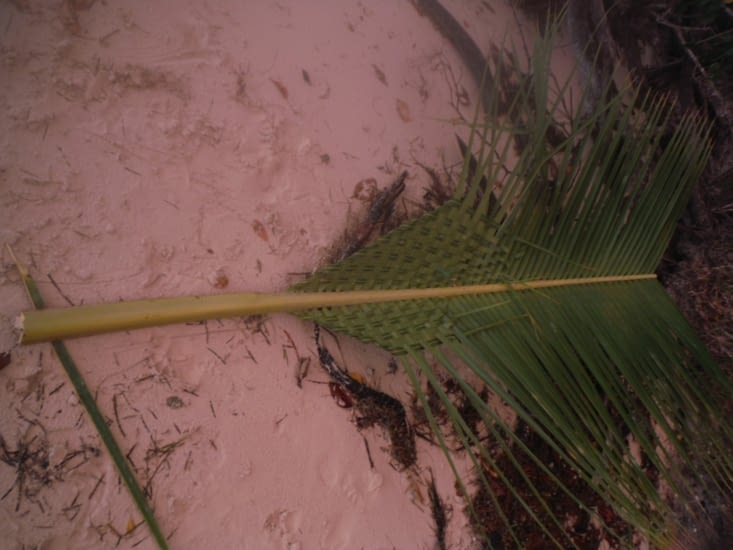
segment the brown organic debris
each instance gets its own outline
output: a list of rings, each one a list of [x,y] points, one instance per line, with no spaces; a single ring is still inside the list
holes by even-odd
[[[390,451],[398,469],[404,470],[414,465],[417,458],[415,439],[415,434],[407,419],[405,410],[401,402],[393,397],[369,387],[349,374],[339,366],[326,347],[320,343],[320,327],[316,325],[314,331],[315,338],[320,364],[339,388],[347,393],[359,415],[356,420],[357,428],[362,429],[378,425],[387,432],[390,443]]]

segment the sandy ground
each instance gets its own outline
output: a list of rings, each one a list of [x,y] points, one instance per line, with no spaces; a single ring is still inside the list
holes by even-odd
[[[472,83],[448,43],[405,1],[132,1],[123,3],[87,0],[59,2],[17,0],[0,4],[0,242],[7,242],[30,268],[50,306],[205,293],[280,290],[318,267],[350,222],[364,212],[364,200],[408,169],[405,209],[419,202],[430,181],[418,162],[442,171],[460,160],[448,119],[474,112]],[[464,549],[472,543],[450,473],[438,451],[419,441],[419,468],[400,473],[390,465],[383,435],[375,428],[358,433],[348,411],[335,405],[315,358],[311,326],[284,315],[151,329],[67,342],[141,482],[150,490],[158,519],[173,548],[433,548],[434,536],[425,489],[428,468],[433,470],[441,496],[452,509],[450,544]],[[11,363],[0,372],[0,432],[5,444],[0,471],[0,534],[3,548],[151,548],[155,546],[48,344],[18,348],[12,322],[29,305],[9,256],[4,251],[0,281],[0,351],[10,351]],[[384,391],[404,397],[407,390],[400,376],[387,373],[388,355],[342,338],[339,359]],[[477,1],[446,3],[484,47],[501,40],[513,16],[504,8]],[[298,357],[311,358],[311,368],[300,389],[296,383]],[[375,466],[370,467],[363,435]]]

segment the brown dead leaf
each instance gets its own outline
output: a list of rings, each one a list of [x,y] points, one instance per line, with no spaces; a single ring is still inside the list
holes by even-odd
[[[284,84],[283,84],[279,81],[274,79],[270,79],[270,80],[276,88],[282,97],[287,100],[289,94],[287,89]]]
[[[256,219],[252,224],[252,228],[258,237],[267,242],[269,239],[268,234],[266,228],[263,223]]]
[[[404,101],[400,99],[396,99],[396,106],[397,112],[400,118],[404,122],[411,122],[412,118],[408,104]]]

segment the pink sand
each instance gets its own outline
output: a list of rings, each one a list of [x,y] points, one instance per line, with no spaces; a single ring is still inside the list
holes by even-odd
[[[47,274],[74,304],[205,293],[280,290],[319,266],[329,248],[363,207],[354,191],[360,181],[373,178],[381,189],[403,169],[409,171],[407,201],[419,201],[430,180],[417,162],[442,170],[460,160],[449,121],[456,118],[456,92],[465,87],[474,97],[470,79],[451,48],[408,1],[267,1],[49,2],[16,0],[0,6],[0,140],[0,241],[9,243],[31,270],[50,306],[68,305]],[[336,407],[315,358],[310,325],[284,314],[268,318],[256,333],[243,319],[161,328],[69,341],[68,345],[143,483],[152,476],[152,502],[172,548],[433,548],[434,538],[425,485],[430,467],[451,513],[449,544],[463,549],[473,544],[451,474],[440,451],[419,440],[419,466],[412,472],[399,472],[390,466],[383,435],[376,429],[364,430],[375,465],[370,468],[363,438],[351,421],[351,411]],[[140,517],[105,451],[96,457],[91,448],[101,444],[48,344],[17,348],[13,319],[30,306],[8,255],[4,253],[0,283],[0,351],[11,350],[12,363],[0,372],[0,433],[11,451],[24,441],[33,449],[48,448],[49,469],[59,472],[46,486],[27,477],[19,500],[15,468],[0,462],[0,516],[3,548],[154,548]],[[404,398],[408,389],[400,377],[385,373],[389,355],[342,338],[343,361],[382,390]],[[489,12],[483,2],[446,2],[483,46],[501,39],[513,17],[504,6]],[[310,371],[301,390],[294,381],[297,358],[288,334],[302,357],[311,357]],[[473,102],[462,113],[471,118]]]

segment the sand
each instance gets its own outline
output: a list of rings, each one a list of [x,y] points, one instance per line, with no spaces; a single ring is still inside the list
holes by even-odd
[[[401,207],[414,211],[431,181],[420,163],[446,175],[460,160],[450,121],[474,113],[476,92],[452,48],[408,1],[131,1],[123,3],[88,0],[57,2],[18,0],[0,5],[0,82],[0,242],[10,244],[37,280],[50,306],[223,292],[281,290],[322,265],[333,245],[363,212],[365,199],[407,169],[407,189]],[[432,548],[435,542],[425,485],[431,470],[450,512],[450,545],[467,549],[473,541],[442,452],[419,439],[417,469],[403,473],[391,466],[384,436],[378,429],[356,430],[350,410],[337,407],[317,362],[311,326],[288,315],[275,315],[261,319],[233,319],[78,339],[67,343],[119,442],[146,488],[172,548]],[[10,352],[10,364],[0,371],[0,433],[5,443],[0,471],[0,533],[3,548],[152,548],[156,547],[48,344],[17,347],[16,315],[30,307],[10,257],[3,251],[0,291],[0,351]],[[388,373],[388,354],[341,337],[337,358],[381,390],[406,400],[408,389],[399,373]],[[445,2],[484,48],[502,38],[514,19],[506,8],[477,2]],[[301,388],[295,381],[300,357],[311,362]]]

